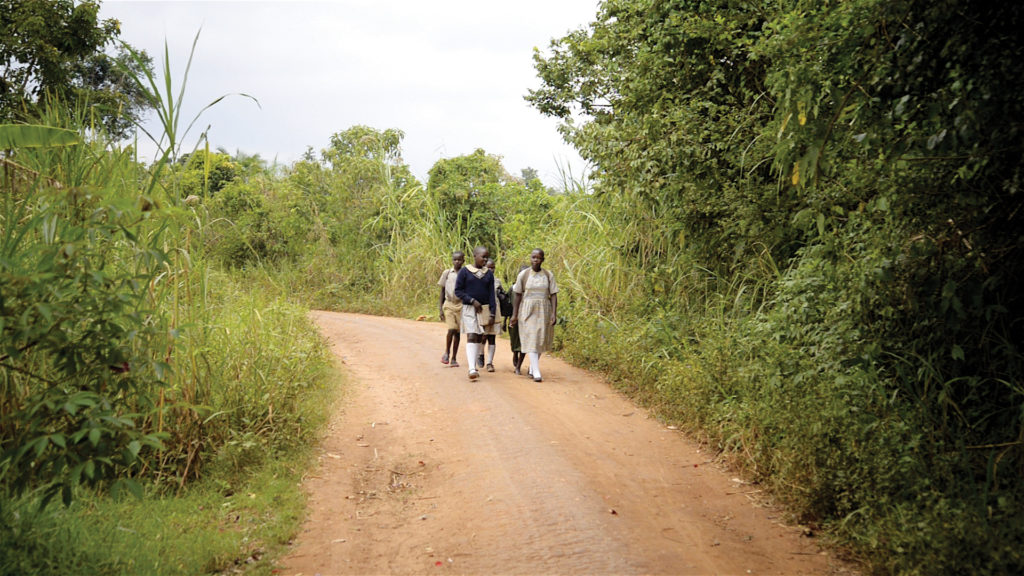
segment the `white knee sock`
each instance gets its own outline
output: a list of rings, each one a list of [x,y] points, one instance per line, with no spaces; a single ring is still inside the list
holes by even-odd
[[[478,353],[478,343],[471,343],[467,342],[466,347],[468,370],[472,371],[476,370],[476,365]]]
[[[535,378],[541,378],[541,375],[539,367],[539,361],[540,353],[532,352],[528,354],[530,361],[530,374]]]
[[[496,350],[496,343],[487,343],[487,364],[493,364],[493,362]]]

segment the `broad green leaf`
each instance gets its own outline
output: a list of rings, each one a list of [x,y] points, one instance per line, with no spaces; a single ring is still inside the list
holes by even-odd
[[[36,458],[40,457],[46,448],[49,442],[49,438],[45,436],[39,438],[34,441],[35,447]]]
[[[70,130],[48,126],[24,124],[0,124],[0,149],[43,147],[51,147],[75,145],[82,143],[80,135],[76,132]]]
[[[84,463],[80,463],[73,467],[70,472],[70,478],[72,483],[76,484],[80,483],[82,471],[84,467]]]
[[[118,478],[111,486],[111,496],[116,500],[122,499],[126,491],[137,498],[142,498],[143,494],[142,487],[137,481],[129,478]]]

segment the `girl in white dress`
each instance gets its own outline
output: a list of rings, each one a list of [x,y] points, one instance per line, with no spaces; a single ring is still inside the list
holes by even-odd
[[[540,249],[533,249],[530,258],[531,267],[523,271],[519,274],[513,287],[513,310],[510,324],[518,325],[522,352],[530,357],[530,366],[528,375],[533,377],[535,382],[541,382],[542,378],[539,366],[540,355],[551,348],[554,327],[557,317],[557,298],[558,288],[552,272],[541,268],[544,258],[544,252]]]

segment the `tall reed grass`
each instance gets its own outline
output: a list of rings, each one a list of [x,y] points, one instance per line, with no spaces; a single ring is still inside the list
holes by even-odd
[[[184,87],[173,88],[166,53],[163,92],[154,75],[142,80],[164,123],[162,154],[151,166],[136,163],[134,152],[104,139],[81,112],[68,115],[57,105],[39,121],[83,134],[83,144],[64,148],[27,148],[14,151],[18,176],[4,179],[0,226],[0,573],[193,573],[227,570],[283,545],[297,526],[302,504],[295,485],[334,392],[327,348],[306,315],[307,308],[287,300],[280,290],[266,294],[240,276],[220,269],[204,250],[214,219],[204,207],[181,202],[176,163],[184,135],[177,133]],[[140,499],[109,498],[132,490]],[[66,508],[48,501],[62,495]],[[239,514],[228,518],[226,505]]]

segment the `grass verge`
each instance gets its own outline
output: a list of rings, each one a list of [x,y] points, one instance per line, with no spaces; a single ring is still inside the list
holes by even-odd
[[[270,574],[278,557],[299,528],[305,516],[305,498],[299,486],[304,473],[310,466],[316,442],[343,386],[342,374],[330,367],[330,354],[304,309],[218,273],[208,307],[212,314],[197,343],[207,356],[210,411],[221,416],[208,419],[211,440],[203,450],[205,464],[200,479],[180,485],[172,478],[148,484],[144,497],[116,500],[101,491],[79,488],[72,505],[66,508],[58,502],[39,510],[40,493],[32,493],[15,498],[0,494],[0,574],[198,574],[227,573]],[[272,419],[261,413],[273,405]]]
[[[308,453],[269,461],[238,486],[238,491],[225,490],[225,483],[213,477],[199,482],[177,495],[148,494],[141,499],[132,498],[116,501],[104,495],[83,494],[69,509],[55,503],[39,512],[35,497],[4,503],[3,574],[203,574],[236,572],[244,568],[249,574],[270,574],[275,558],[298,529],[304,516],[305,499],[296,487],[308,460]]]

